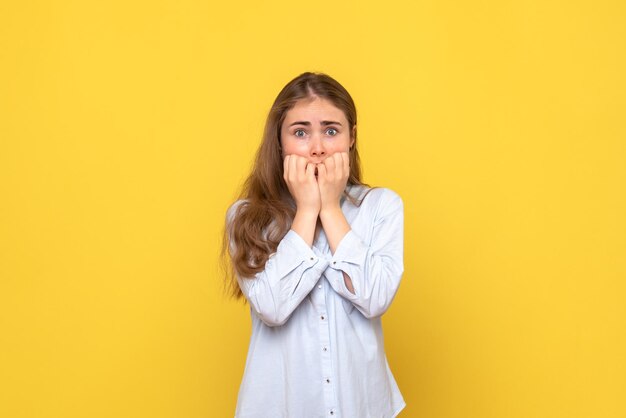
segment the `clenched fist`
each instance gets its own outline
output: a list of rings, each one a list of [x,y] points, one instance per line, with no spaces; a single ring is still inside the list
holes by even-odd
[[[285,156],[284,163],[284,179],[292,196],[295,200],[298,211],[302,210],[316,214],[320,213],[321,205],[320,189],[315,173],[316,165],[308,162],[307,158],[293,154]]]
[[[321,203],[321,211],[339,208],[341,197],[346,187],[348,179],[350,175],[349,156],[348,152],[336,152],[317,165],[318,173],[317,181],[319,188]]]

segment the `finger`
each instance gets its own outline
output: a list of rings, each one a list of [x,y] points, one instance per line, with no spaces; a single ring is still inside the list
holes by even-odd
[[[297,166],[296,164],[298,178],[304,179],[308,162],[306,158],[301,156],[297,156]]]
[[[292,155],[289,162],[289,177],[292,182],[297,178],[297,160],[298,156],[296,155]]]
[[[290,155],[286,155],[283,161],[283,178],[286,180],[288,177],[288,172]]]
[[[324,160],[324,164],[326,167],[328,175],[329,174],[333,174],[335,169],[335,155],[333,155]]]
[[[305,170],[305,172],[307,180],[311,181],[315,181],[315,164],[309,163],[307,163]]]
[[[341,176],[343,173],[343,152],[339,152],[334,155],[335,162],[335,166],[337,171]]]
[[[325,181],[327,172],[326,167],[324,163],[319,163],[318,165],[317,163],[318,175],[318,183],[320,180]]]

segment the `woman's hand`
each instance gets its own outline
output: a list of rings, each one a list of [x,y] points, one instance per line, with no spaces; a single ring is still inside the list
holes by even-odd
[[[350,173],[349,160],[349,156],[347,152],[338,152],[329,156],[323,161],[317,165],[318,173],[317,181],[319,186],[321,201],[321,205],[320,212],[332,211],[340,208],[340,199],[346,187]]]
[[[297,211],[303,211],[310,214],[315,214],[316,219],[321,209],[320,189],[315,176],[315,164],[309,163],[307,158],[293,154],[285,156],[284,163],[284,179],[292,196],[296,203]]]

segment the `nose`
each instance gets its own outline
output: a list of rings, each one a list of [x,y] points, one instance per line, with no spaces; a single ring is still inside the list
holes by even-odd
[[[310,152],[311,156],[316,157],[322,157],[326,155],[325,146],[322,139],[321,139],[319,134],[313,134],[311,139],[310,148]]]

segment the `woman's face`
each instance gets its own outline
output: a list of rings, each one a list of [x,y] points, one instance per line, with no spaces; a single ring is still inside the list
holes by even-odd
[[[329,100],[316,97],[312,99],[303,99],[297,102],[294,107],[288,110],[281,128],[281,135],[282,157],[293,154],[299,155],[307,158],[310,163],[318,164],[329,156],[337,152],[348,152],[354,141],[351,137],[347,119],[343,111],[333,105]]]

